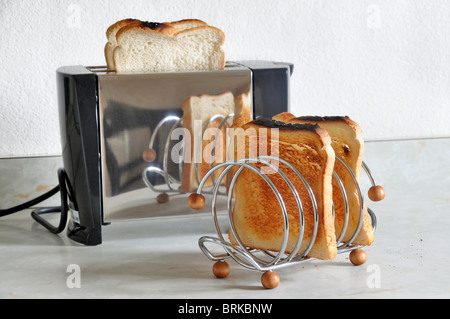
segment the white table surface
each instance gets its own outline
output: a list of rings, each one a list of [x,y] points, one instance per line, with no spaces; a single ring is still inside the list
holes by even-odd
[[[378,223],[375,243],[367,248],[368,260],[365,265],[357,267],[351,265],[346,254],[341,254],[333,261],[314,261],[278,270],[282,282],[277,289],[267,290],[260,285],[260,273],[245,269],[231,261],[231,275],[225,279],[215,279],[211,270],[213,263],[205,257],[198,247],[198,239],[205,235],[215,235],[210,215],[172,218],[164,218],[114,223],[103,230],[103,245],[87,247],[70,242],[64,233],[57,236],[49,233],[31,219],[29,210],[0,219],[0,298],[190,298],[239,299],[326,298],[450,298],[450,264],[449,260],[450,226],[450,139],[366,143],[365,161],[371,168],[377,182],[385,187],[388,195],[384,202],[367,204],[376,212]],[[70,288],[67,283],[73,274],[67,271],[69,265],[79,265],[81,288]]]

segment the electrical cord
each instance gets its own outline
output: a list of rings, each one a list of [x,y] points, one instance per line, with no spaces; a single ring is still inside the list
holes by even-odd
[[[61,199],[61,207],[52,207],[37,209],[32,211],[31,215],[33,219],[44,227],[53,234],[59,234],[65,229],[68,218],[68,198],[72,200],[71,194],[74,192],[69,192],[70,188],[65,170],[63,169],[58,169],[58,175],[59,185],[48,192],[30,201],[8,209],[0,210],[0,217],[7,216],[16,213],[34,206],[50,198],[59,192]],[[50,213],[60,213],[61,215],[59,225],[55,226],[51,224],[40,215],[48,214]]]

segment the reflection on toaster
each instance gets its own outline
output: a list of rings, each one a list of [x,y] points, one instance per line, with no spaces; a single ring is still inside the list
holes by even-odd
[[[233,127],[251,120],[252,112],[251,92],[248,90],[235,97],[232,92],[228,91],[218,95],[208,95],[192,96],[185,100],[182,106],[183,116],[179,117],[170,115],[162,119],[156,126],[151,136],[149,147],[143,151],[143,159],[150,164],[144,170],[142,175],[144,183],[155,192],[164,193],[187,193],[196,190],[200,182],[213,167],[228,160],[227,146],[229,142],[229,132]],[[222,170],[217,170],[206,182],[205,187],[212,187]],[[161,147],[156,145],[157,141],[162,141]]]

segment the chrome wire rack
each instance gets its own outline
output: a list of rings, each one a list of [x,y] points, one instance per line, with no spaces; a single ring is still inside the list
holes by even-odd
[[[317,203],[312,189],[302,174],[290,163],[280,158],[271,156],[261,156],[256,158],[247,158],[236,161],[228,161],[216,166],[207,174],[199,185],[197,192],[192,194],[189,199],[189,205],[196,210],[205,204],[205,200],[202,194],[205,182],[216,170],[223,169],[212,192],[211,211],[214,224],[217,233],[217,237],[206,236],[199,239],[199,246],[202,252],[212,261],[217,262],[212,269],[217,278],[226,278],[230,272],[229,266],[225,261],[230,258],[245,268],[263,273],[261,279],[262,285],[266,288],[276,288],[281,280],[275,271],[282,268],[296,265],[314,260],[316,259],[306,257],[315,243],[319,221]],[[260,176],[267,184],[276,196],[283,215],[284,234],[283,241],[278,253],[270,251],[257,249],[250,249],[243,244],[236,230],[233,218],[233,191],[238,177],[244,169],[251,170]],[[355,183],[359,198],[360,206],[360,216],[358,225],[353,235],[348,241],[342,242],[347,229],[349,218],[349,205],[345,188],[342,181],[334,170],[333,177],[340,189],[345,207],[345,218],[343,227],[337,241],[338,254],[350,252],[350,259],[356,266],[365,263],[366,255],[362,246],[352,244],[361,230],[365,212],[364,197],[356,175],[343,159],[337,156],[335,157],[347,170]],[[264,167],[274,169],[282,178],[290,188],[297,204],[300,223],[300,232],[294,249],[289,255],[285,253],[289,238],[289,227],[288,214],[281,195],[274,183],[262,171]],[[307,190],[314,212],[314,229],[312,237],[306,249],[300,251],[302,244],[305,226],[304,214],[301,199],[292,182],[282,170],[274,167],[271,161],[278,161],[298,176]],[[228,188],[227,199],[228,222],[230,231],[238,244],[232,244],[225,237],[220,225],[216,205],[219,184],[233,168],[237,169],[231,180]],[[373,177],[367,165],[363,163],[362,167],[368,176],[372,185],[369,196],[373,201],[378,201],[384,198],[384,191],[381,186],[377,186]],[[222,247],[225,252],[224,254],[216,255],[208,248],[207,243]],[[374,231],[376,230],[377,222],[376,216],[371,209],[367,208]],[[261,164],[258,169],[256,163]]]

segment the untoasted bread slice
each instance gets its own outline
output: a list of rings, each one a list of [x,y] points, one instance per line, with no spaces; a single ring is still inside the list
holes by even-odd
[[[225,66],[225,54],[223,48],[225,37],[223,32],[217,28],[208,25],[197,20],[186,20],[177,24],[182,30],[176,27],[177,23],[152,23],[142,22],[138,25],[132,24],[123,27],[116,33],[117,46],[114,50],[114,66],[117,73],[149,72],[197,71],[223,70]]]
[[[105,47],[105,56],[108,70],[114,70],[114,50],[117,46],[116,33],[123,27],[132,24],[139,25],[142,21],[135,19],[125,19],[117,22],[112,25],[107,29],[106,34],[108,41]]]
[[[304,117],[296,117],[289,113],[283,113],[274,117],[275,120],[279,120],[288,123],[311,124],[317,124],[327,130],[331,138],[331,144],[336,154],[340,157],[348,164],[355,174],[360,184],[361,181],[361,175],[364,147],[364,142],[361,136],[362,132],[360,126],[347,116],[323,117],[312,116]],[[344,243],[348,242],[356,231],[360,218],[361,211],[359,198],[356,186],[350,174],[339,161],[336,160],[335,169],[342,181],[346,190],[349,206],[349,220],[347,230],[342,241]],[[342,195],[336,181],[333,178],[333,199],[335,210],[335,226],[337,238],[341,235],[345,214],[345,209]],[[359,234],[352,244],[368,246],[372,244],[374,240],[374,233],[366,207],[363,208],[365,212],[362,227]]]
[[[235,155],[237,159],[249,156],[254,146],[268,150],[277,150],[266,153],[280,157],[289,162],[303,174],[314,192],[318,208],[318,230],[316,239],[308,257],[326,260],[335,258],[337,253],[335,233],[332,212],[332,188],[331,181],[335,158],[328,134],[325,130],[315,125],[292,125],[270,120],[255,120],[244,125],[239,129],[235,131],[236,138],[246,142],[234,144]],[[235,184],[235,205],[232,214],[237,234],[244,245],[251,248],[273,251],[280,251],[284,236],[284,228],[282,211],[274,193],[269,186],[260,176],[248,169],[244,169]],[[274,183],[281,195],[289,217],[289,239],[285,253],[292,253],[299,237],[300,227],[300,217],[295,198],[288,185],[279,174],[268,174],[267,177]],[[290,179],[298,192],[303,204],[305,225],[303,241],[298,254],[303,253],[313,238],[314,221],[313,206],[305,186],[297,175],[280,162],[272,161],[274,164],[278,163],[279,167]],[[231,230],[229,235],[231,243],[238,244]],[[262,169],[262,164],[252,164]],[[270,129],[277,129],[277,135]]]
[[[148,23],[135,19],[124,19],[115,23],[108,28],[106,34],[108,41],[105,47],[105,56],[108,70],[115,70],[114,59],[114,50],[118,45],[117,41],[116,36],[119,30],[126,26],[135,25],[133,26],[138,26],[142,24],[150,26],[154,31],[166,33],[173,34],[179,31],[183,31],[189,29],[201,26],[207,26],[207,24],[203,21],[195,19],[188,19],[167,23]]]

